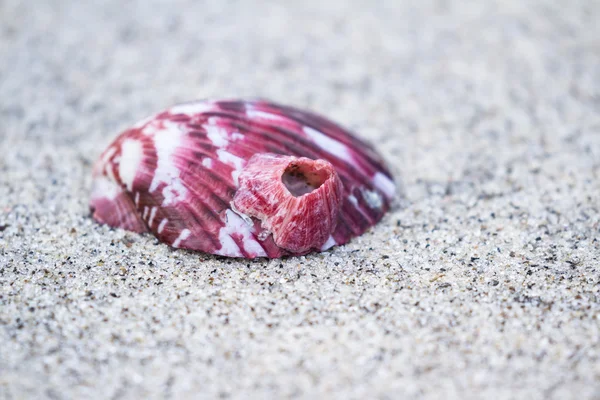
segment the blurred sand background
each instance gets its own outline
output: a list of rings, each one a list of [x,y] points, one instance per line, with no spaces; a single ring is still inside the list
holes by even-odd
[[[287,1],[0,1],[0,399],[159,398],[399,398],[600,399],[600,3],[596,1]],[[90,218],[87,205],[92,163],[118,132],[142,118],[178,102],[204,98],[257,96],[323,113],[375,144],[404,184],[405,198],[399,207],[365,235],[329,252],[282,260],[236,260],[171,249],[152,238],[96,225]]]

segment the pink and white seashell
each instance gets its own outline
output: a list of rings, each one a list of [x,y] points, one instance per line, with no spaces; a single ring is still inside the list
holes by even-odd
[[[263,101],[207,101],[178,105],[140,122],[120,135],[104,152],[94,167],[92,194],[90,204],[94,219],[102,223],[136,232],[152,232],[160,241],[175,247],[234,257],[278,257],[325,250],[345,243],[377,223],[388,209],[395,192],[395,185],[381,157],[367,144],[331,121],[312,113]]]

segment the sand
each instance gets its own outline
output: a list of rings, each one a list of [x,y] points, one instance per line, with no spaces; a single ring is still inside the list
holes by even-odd
[[[0,1],[0,399],[161,398],[407,398],[600,399],[600,23],[600,4],[596,1],[377,2],[361,1],[135,1]],[[87,206],[92,162],[117,133],[141,118],[181,101],[222,97],[260,97],[320,112],[355,131],[379,149],[404,187],[399,206],[365,235],[325,253],[281,260],[236,260],[171,249],[151,237],[100,226],[91,220]]]

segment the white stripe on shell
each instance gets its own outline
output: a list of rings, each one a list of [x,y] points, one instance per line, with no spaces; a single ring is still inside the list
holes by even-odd
[[[187,192],[187,188],[183,184],[182,180],[179,178],[174,178],[170,184],[165,186],[162,191],[163,199],[162,207],[168,206],[184,201],[186,197]]]
[[[381,208],[383,204],[383,200],[381,195],[379,192],[375,191],[368,190],[364,188],[361,188],[361,193],[367,204],[371,209],[381,209]]]
[[[180,233],[177,239],[173,242],[172,247],[177,248],[178,248],[182,241],[186,239],[190,236],[191,232],[189,229],[183,229]]]
[[[394,197],[396,190],[396,186],[394,182],[384,174],[381,172],[377,172],[374,176],[372,180],[374,186],[382,192],[388,199],[392,199]]]
[[[162,182],[165,184],[162,193],[164,197],[163,206],[167,206],[184,200],[187,195],[187,190],[180,178],[180,171],[175,164],[175,155],[182,142],[185,133],[182,129],[179,124],[167,121],[164,121],[164,129],[157,130],[154,135],[154,141],[157,157],[157,165],[149,190],[150,192],[154,192]]]
[[[323,245],[320,249],[320,251],[324,251],[329,249],[334,246],[338,244],[337,243],[333,237],[333,236],[330,235],[326,242]]]
[[[122,143],[121,150],[121,161],[119,165],[119,173],[122,183],[126,185],[127,189],[131,191],[138,170],[143,158],[143,149],[141,141],[131,139],[127,139]]]
[[[233,257],[242,257],[243,255],[240,249],[231,236],[233,234],[237,234],[242,236],[242,244],[245,252],[252,256],[265,257],[267,256],[263,248],[254,238],[252,231],[252,227],[248,225],[244,218],[237,214],[232,210],[228,209],[225,216],[225,226],[222,227],[219,232],[219,240],[221,244],[221,249],[217,250],[214,254]]]
[[[92,185],[92,189],[91,200],[100,199],[114,200],[118,195],[122,193],[122,189],[116,182],[112,181],[105,176],[100,175],[94,178]]]
[[[275,121],[284,119],[284,118],[276,114],[270,113],[264,111],[258,110],[256,110],[248,106],[247,107],[246,112],[246,116],[249,118],[259,118],[271,120],[275,120]]]
[[[232,179],[235,185],[239,187],[239,176],[247,161],[222,149],[218,149],[216,153],[219,160],[224,163],[234,168],[232,171]]]
[[[303,127],[303,132],[318,146],[323,150],[349,163],[354,164],[355,162],[350,149],[346,145],[341,142],[326,135],[310,127],[307,126]]]
[[[150,227],[151,227],[153,223],[153,221],[156,215],[157,209],[157,207],[152,207],[150,212],[150,216],[147,224],[149,228]]]
[[[157,229],[157,231],[160,235],[164,229],[164,228],[168,222],[168,220],[167,218],[163,218],[160,223]]]
[[[214,104],[207,102],[196,102],[194,103],[189,103],[177,105],[170,108],[168,112],[172,114],[181,114],[192,115],[206,112],[214,110],[215,108]]]
[[[367,220],[370,220],[371,218],[360,205],[358,202],[357,198],[352,194],[348,196],[348,200],[353,204],[357,211],[361,213]],[[365,198],[364,191],[365,189],[361,187],[361,190],[363,194],[363,198]]]
[[[203,126],[206,132],[208,138],[213,144],[215,146],[219,148],[225,147],[229,142],[227,138],[227,130],[223,128],[216,125],[204,124]]]
[[[213,160],[210,158],[206,157],[202,160],[202,164],[204,167],[209,169],[212,168],[213,164]]]

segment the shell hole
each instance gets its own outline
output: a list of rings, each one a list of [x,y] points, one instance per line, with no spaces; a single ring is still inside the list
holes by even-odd
[[[317,168],[315,164],[311,162],[292,162],[287,167],[282,176],[282,181],[290,193],[295,197],[299,197],[318,189],[329,177],[328,172],[322,169]]]

